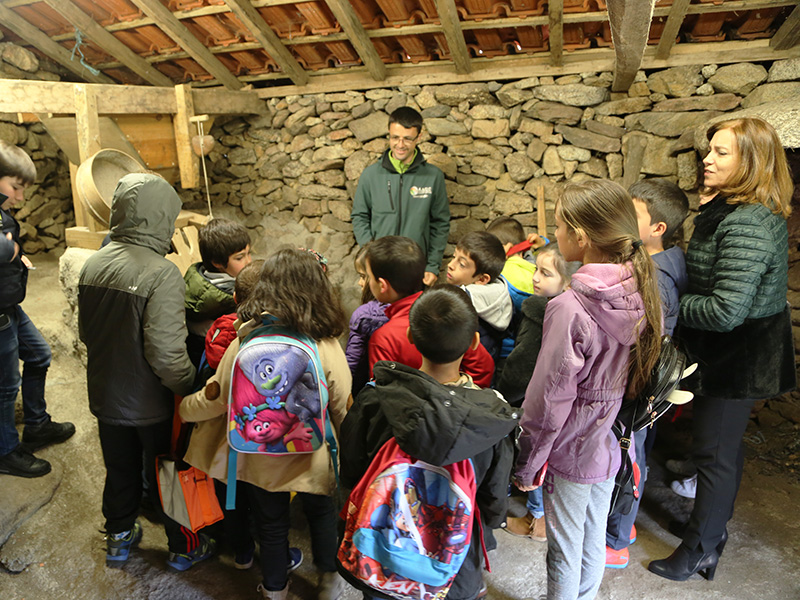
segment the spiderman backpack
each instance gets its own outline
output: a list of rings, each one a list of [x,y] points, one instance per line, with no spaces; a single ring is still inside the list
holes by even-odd
[[[474,519],[480,519],[475,498],[476,488],[474,467],[471,460],[467,459],[442,467],[415,460],[400,448],[392,437],[382,446],[359,483],[352,491],[341,513],[345,523],[344,536],[337,555],[338,568],[343,577],[360,589],[369,588],[391,598],[424,600],[445,597],[469,550]]]
[[[263,324],[243,339],[233,364],[231,374],[231,390],[228,402],[228,440],[229,444],[228,479],[226,506],[230,509],[234,508],[238,453],[265,454],[279,456],[287,456],[314,452],[324,443],[328,443],[338,481],[337,447],[327,410],[328,398],[327,382],[321,365],[316,343],[313,339],[278,325],[273,317],[263,317]]]

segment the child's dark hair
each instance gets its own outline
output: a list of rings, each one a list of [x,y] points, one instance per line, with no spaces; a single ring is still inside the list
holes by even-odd
[[[573,233],[584,235],[599,254],[605,258],[604,262],[619,264],[632,263],[634,276],[645,308],[644,321],[631,324],[640,334],[631,350],[628,375],[627,392],[628,397],[636,397],[650,379],[651,373],[660,355],[661,343],[661,301],[656,282],[657,277],[653,261],[639,239],[638,224],[634,205],[627,191],[620,185],[609,180],[590,180],[583,183],[571,183],[564,186],[561,197],[556,206],[556,214]]]
[[[338,336],[345,330],[345,318],[338,296],[325,273],[314,256],[304,250],[288,248],[279,250],[263,262],[259,278],[248,299],[238,306],[237,313],[243,322],[258,318],[265,312],[271,314],[287,327],[316,340]]]
[[[651,224],[662,222],[666,224],[666,230],[661,239],[664,249],[669,248],[682,239],[683,235],[682,225],[688,214],[689,208],[689,202],[687,196],[675,183],[663,178],[643,179],[635,183],[628,189],[632,198],[644,202],[650,215]]]
[[[401,298],[409,296],[422,290],[426,264],[426,257],[418,244],[409,238],[398,236],[386,236],[373,241],[369,246],[366,253],[366,257],[373,275],[377,279],[384,278]]]
[[[203,264],[207,271],[218,271],[220,267],[226,268],[230,255],[245,249],[251,242],[248,230],[242,225],[234,221],[223,218],[214,218],[199,230],[199,248]]]
[[[445,364],[454,362],[466,353],[474,339],[474,335],[478,327],[478,315],[467,293],[457,286],[450,284],[438,284],[425,291],[412,305],[409,317],[409,324],[413,343],[424,357],[435,364]]]
[[[20,148],[0,140],[0,178],[7,177],[17,177],[26,185],[33,183],[37,174],[35,165],[29,155]]]
[[[582,264],[578,261],[573,261],[567,262],[561,253],[556,242],[551,242],[540,249],[537,253],[537,257],[548,255],[552,255],[553,265],[556,271],[561,278],[565,288],[571,281],[572,276]]]
[[[406,106],[395,109],[389,116],[389,126],[396,123],[407,129],[415,128],[418,135],[421,131],[423,123],[423,119],[420,113],[411,107]]]
[[[262,259],[258,259],[243,267],[236,277],[234,284],[234,293],[237,304],[241,304],[249,298],[260,277],[261,270],[265,261]]]
[[[370,288],[368,279],[369,279],[366,269],[366,260],[367,250],[372,243],[373,242],[368,242],[368,243],[360,247],[356,253],[354,259],[354,265],[357,273],[362,272],[366,283],[363,287],[361,297],[361,305],[376,300]]]
[[[499,216],[488,224],[486,231],[496,236],[503,245],[508,244],[515,245],[524,242],[526,238],[523,226],[519,221],[509,216]]]
[[[490,281],[494,281],[501,273],[504,267],[506,258],[502,242],[494,235],[486,231],[475,231],[467,234],[459,240],[456,248],[467,254],[475,264],[475,277],[487,273],[490,277]]]

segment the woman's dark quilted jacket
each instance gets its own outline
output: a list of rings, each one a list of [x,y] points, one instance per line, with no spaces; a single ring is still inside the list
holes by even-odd
[[[680,300],[679,338],[690,356],[700,364],[700,378],[695,392],[718,397],[749,398],[771,397],[795,387],[794,356],[790,317],[786,299],[788,280],[788,233],[785,219],[760,204],[730,205],[719,197],[701,207],[686,256],[689,284],[687,292]]]

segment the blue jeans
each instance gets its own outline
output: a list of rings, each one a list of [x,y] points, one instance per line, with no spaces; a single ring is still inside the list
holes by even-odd
[[[18,392],[21,385],[24,420],[25,425],[40,425],[49,420],[44,397],[46,375],[51,359],[50,347],[20,306],[15,306],[0,314],[0,456],[5,456],[19,446],[19,438],[15,425],[15,405]],[[24,364],[24,371],[20,374],[20,359]]]
[[[541,486],[533,490],[528,492],[526,504],[527,510],[534,518],[538,519],[544,517],[544,509],[542,488]]]

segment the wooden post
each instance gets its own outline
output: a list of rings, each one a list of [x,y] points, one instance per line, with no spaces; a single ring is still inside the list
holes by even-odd
[[[200,180],[198,158],[194,153],[191,146],[192,129],[190,119],[195,116],[194,104],[190,85],[185,84],[175,86],[176,113],[173,117],[173,125],[178,156],[178,162],[181,179],[181,186],[185,189],[195,188],[199,186]]]
[[[98,152],[101,148],[99,119],[97,109],[97,98],[93,87],[85,84],[76,84],[73,91],[74,97],[79,156],[81,164]],[[71,177],[73,185],[73,205],[77,226],[79,217],[85,222],[80,225],[87,227],[89,231],[94,232],[107,228],[107,224],[100,224],[88,213],[79,196],[76,192],[76,182],[71,168]]]

